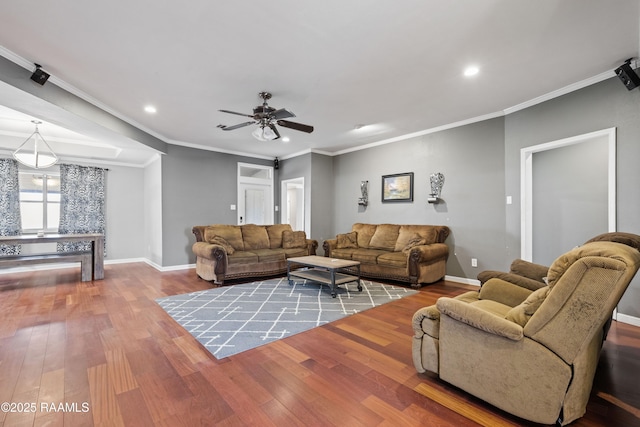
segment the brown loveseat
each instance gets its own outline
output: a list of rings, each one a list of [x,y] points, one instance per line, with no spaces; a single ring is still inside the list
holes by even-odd
[[[192,230],[196,238],[196,242],[192,248],[196,258],[196,274],[203,279],[222,285],[224,280],[249,277],[269,276],[286,272],[287,268],[286,258],[315,255],[318,244],[316,240],[307,239],[304,231],[292,231],[289,224],[263,225],[248,224],[243,226],[218,224],[205,226],[194,226]]]
[[[335,239],[326,240],[323,244],[325,256],[335,258],[356,260],[361,262],[361,275],[365,277],[387,279],[408,282],[414,287],[418,287],[424,283],[433,283],[445,277],[446,263],[449,251],[448,246],[444,243],[451,230],[445,226],[419,225],[375,224],[356,223],[352,227],[351,232],[337,235]]]
[[[417,372],[434,372],[443,380],[514,415],[537,423],[565,425],[584,415],[589,398],[607,323],[614,309],[640,266],[640,236],[624,233],[605,233],[557,258],[544,275],[547,283],[537,280],[540,268],[517,262],[516,273],[510,272],[502,276],[489,278],[478,291],[469,291],[454,298],[440,297],[435,305],[419,309],[413,316],[414,333],[412,355]],[[530,281],[514,280],[506,275],[520,276],[526,270]]]

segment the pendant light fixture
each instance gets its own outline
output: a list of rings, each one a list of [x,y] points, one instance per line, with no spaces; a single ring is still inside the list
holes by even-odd
[[[38,125],[43,123],[37,120],[31,120],[35,125],[35,131],[20,146],[13,154],[14,158],[23,165],[37,169],[49,167],[57,163],[58,158],[39,132]]]

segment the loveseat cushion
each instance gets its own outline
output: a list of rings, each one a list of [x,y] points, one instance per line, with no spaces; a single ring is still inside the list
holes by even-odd
[[[382,224],[378,225],[374,234],[371,239],[369,245],[371,248],[392,251],[394,250],[399,235],[400,225],[390,224]]]
[[[273,224],[275,225],[270,225],[266,227],[269,239],[269,247],[272,249],[278,248],[282,248],[282,244],[283,234],[284,231],[291,231],[291,226],[288,224]]]
[[[244,249],[247,251],[262,249],[269,249],[270,245],[269,241],[269,237],[265,226],[260,226],[252,224],[248,224],[241,227],[242,231],[242,235],[244,242]]]
[[[336,248],[341,249],[358,248],[357,239],[357,232],[353,231],[351,232],[342,234],[338,234],[336,237],[337,242],[336,243]]]
[[[221,236],[237,251],[244,251],[244,243],[241,228],[233,225],[211,225],[206,228],[204,234],[204,238],[206,242],[211,243],[211,240],[216,236]]]
[[[369,248],[370,242],[377,228],[377,225],[371,224],[355,223],[352,227],[352,231],[355,231],[357,234],[357,244],[359,248]]]
[[[377,263],[382,266],[387,266],[397,268],[405,268],[407,265],[407,260],[408,258],[406,254],[402,252],[387,252],[377,257]]]
[[[232,255],[227,257],[228,263],[230,265],[244,264],[248,264],[257,263],[259,260],[258,255],[252,252],[246,251],[237,251]]]
[[[283,231],[283,243],[282,247],[285,249],[300,248],[305,248],[307,244],[306,241],[306,233],[303,231]]]

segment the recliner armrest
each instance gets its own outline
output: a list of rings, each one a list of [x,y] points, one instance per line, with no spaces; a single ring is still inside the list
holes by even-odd
[[[534,291],[542,287],[547,286],[545,282],[536,280],[510,272],[503,272],[491,270],[487,270],[479,273],[477,279],[481,282],[482,286],[488,281],[493,278],[497,278],[529,290]]]
[[[446,297],[440,297],[437,301],[436,305],[442,316],[443,314],[477,329],[515,341],[521,340],[524,336],[522,327],[515,323],[505,319],[467,303]]]

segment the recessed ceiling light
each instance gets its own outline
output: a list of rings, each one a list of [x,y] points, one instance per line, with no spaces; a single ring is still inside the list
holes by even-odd
[[[282,142],[286,143],[289,142],[290,142],[290,138],[286,136],[282,138]]]
[[[479,72],[479,68],[476,66],[468,66],[464,71],[464,75],[467,77],[469,77],[477,75]]]
[[[157,112],[157,110],[154,106],[150,105],[148,105],[144,107],[144,111],[150,114],[153,114]]]

